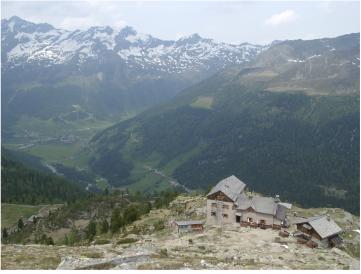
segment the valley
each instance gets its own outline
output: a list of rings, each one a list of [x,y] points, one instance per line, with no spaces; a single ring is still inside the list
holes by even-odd
[[[291,1],[102,1],[1,1],[1,270],[320,270],[360,270],[360,2],[329,1],[324,3]]]
[[[58,29],[46,24],[36,24],[17,17],[2,20],[2,40],[7,42],[3,45],[2,95],[3,149],[12,159],[32,168],[57,175],[78,183],[85,191],[124,190],[149,193],[171,190],[203,192],[213,182],[232,173],[251,182],[250,187],[255,191],[265,194],[277,193],[307,207],[314,206],[341,207],[355,213],[359,213],[359,171],[359,32],[332,38],[278,41],[267,45],[254,45],[247,43],[231,45],[204,38],[196,34],[173,41],[162,40],[149,35],[141,34],[130,27],[119,29],[96,27],[74,32]],[[18,72],[25,76],[19,81],[15,76]],[[71,51],[66,45],[75,44]]]

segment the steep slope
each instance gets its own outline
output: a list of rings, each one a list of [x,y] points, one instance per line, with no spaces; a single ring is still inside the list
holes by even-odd
[[[18,163],[8,159],[2,156],[1,163],[1,196],[2,202],[7,203],[34,204],[39,204],[63,202],[69,202],[86,195],[84,194],[87,193],[74,183],[67,181],[63,178],[36,171],[28,168]]]
[[[359,212],[359,34],[352,34],[330,39],[287,41],[275,44],[257,56],[256,60],[245,68],[228,69],[192,87],[161,107],[147,111],[137,117],[110,128],[95,136],[92,141],[90,164],[93,170],[106,177],[113,185],[129,185],[142,179],[140,169],[147,165],[162,170],[190,188],[203,189],[232,173],[250,183],[249,187],[255,191],[272,195],[277,193],[304,206],[336,206],[355,212]],[[141,185],[143,189],[150,189],[155,186]]]

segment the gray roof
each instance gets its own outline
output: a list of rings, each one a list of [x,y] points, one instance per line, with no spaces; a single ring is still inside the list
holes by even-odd
[[[283,220],[286,216],[286,210],[288,206],[287,207],[281,203],[277,203],[274,198],[270,197],[258,197],[248,198],[247,196],[243,195],[239,195],[236,201],[237,207],[238,209],[245,210],[249,208],[253,208],[256,212],[265,214],[269,214],[274,216],[278,219]]]
[[[275,203],[274,199],[270,197],[255,197],[251,198],[239,197],[236,202],[238,206],[238,209],[245,210],[250,207],[254,209],[256,212],[275,215],[276,213],[277,207],[277,203]]]
[[[239,195],[238,196],[235,202],[237,206],[238,209],[245,210],[251,207],[252,207],[252,200],[243,193]]]
[[[323,239],[339,233],[343,230],[331,219],[327,216],[325,215],[321,215],[323,216],[316,216],[308,218],[294,222],[296,224],[308,223],[320,236]]]
[[[193,224],[197,225],[202,224],[204,223],[201,221],[193,220],[189,220],[187,221],[176,221],[174,222],[178,225],[195,225]]]
[[[292,208],[292,204],[288,203],[280,202],[279,205],[281,205],[288,209],[291,209]]]
[[[276,204],[274,198],[270,197],[254,197],[253,199],[253,203],[255,211],[260,213],[276,215],[277,206],[277,202]]]
[[[246,186],[247,185],[240,180],[235,176],[233,175],[229,177],[222,180],[215,185],[208,194],[207,196],[208,196],[220,191],[222,192],[233,201],[236,201],[238,195],[243,191]]]

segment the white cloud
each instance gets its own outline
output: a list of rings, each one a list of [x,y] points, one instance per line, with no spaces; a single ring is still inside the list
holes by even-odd
[[[61,21],[60,26],[61,28],[66,29],[85,29],[91,26],[98,25],[100,25],[98,21],[97,20],[90,17],[66,17]]]
[[[112,26],[116,28],[116,29],[120,29],[126,26],[127,24],[128,23],[124,20],[119,20],[115,22]]]
[[[292,10],[286,10],[282,12],[277,14],[275,14],[273,15],[265,21],[265,24],[274,26],[279,25],[285,23],[289,23],[295,21],[298,17],[298,15]]]

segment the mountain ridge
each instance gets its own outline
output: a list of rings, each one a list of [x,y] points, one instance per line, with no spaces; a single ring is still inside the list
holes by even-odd
[[[151,66],[172,73],[179,73],[185,70],[200,69],[190,65],[197,60],[201,62],[214,58],[221,54],[225,57],[224,52],[230,55],[227,60],[230,63],[241,63],[249,60],[248,56],[256,54],[265,46],[253,45],[248,43],[244,43],[237,45],[218,42],[211,39],[205,39],[196,34],[174,40],[162,40],[147,34],[138,33],[134,28],[128,26],[118,29],[114,29],[108,26],[94,26],[84,30],[77,30],[71,31],[55,28],[47,23],[35,24],[17,17],[11,17],[11,19],[2,19],[2,27],[4,35],[8,35],[14,40],[19,42],[28,40],[26,44],[32,43],[33,49],[31,45],[20,47],[5,47],[7,59],[14,66],[21,64],[25,60],[26,62],[47,61],[51,64],[62,64],[70,61],[76,55],[71,53],[73,51],[80,56],[78,62],[82,62],[86,59],[93,57],[99,58],[104,49],[110,51],[114,51],[123,61],[131,63],[128,65],[137,65],[144,68]],[[21,34],[22,31],[28,34],[37,33],[37,37],[32,35]],[[181,58],[181,62],[173,62],[178,59],[175,57]],[[189,48],[189,45],[197,45],[193,48]],[[90,43],[92,38],[97,43]],[[164,58],[166,53],[169,58]],[[29,31],[32,27],[35,31]],[[206,64],[198,64],[202,66],[206,66]],[[166,67],[171,65],[171,69]],[[187,52],[184,52],[186,47]],[[152,57],[155,61],[152,62]]]

